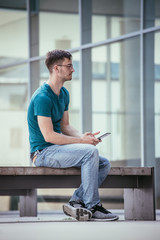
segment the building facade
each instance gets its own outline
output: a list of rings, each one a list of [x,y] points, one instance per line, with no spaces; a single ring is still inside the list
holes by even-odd
[[[0,150],[1,154],[0,161],[0,166],[30,166],[29,152],[28,131],[26,117],[28,102],[35,89],[48,79],[48,72],[44,64],[45,54],[49,51],[55,49],[67,49],[73,54],[73,63],[75,70],[72,81],[65,85],[70,92],[70,120],[73,126],[83,132],[92,131],[111,132],[111,135],[104,139],[102,143],[98,146],[100,153],[110,159],[113,166],[154,166],[156,171],[156,185],[157,207],[159,209],[160,190],[159,186],[160,176],[160,94],[160,0],[44,0],[10,0],[4,1],[0,0],[0,123],[1,127]]]

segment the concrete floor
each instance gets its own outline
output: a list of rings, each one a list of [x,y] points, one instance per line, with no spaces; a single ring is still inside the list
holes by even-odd
[[[41,240],[56,239],[54,240],[63,239],[70,240],[74,239],[78,240],[82,239],[87,240],[99,240],[108,239],[113,240],[117,239],[122,240],[160,240],[160,213],[158,210],[156,221],[124,221],[123,211],[113,210],[112,212],[119,214],[120,218],[117,222],[79,222],[71,218],[64,215],[62,211],[46,212],[39,212],[38,217],[34,218],[30,217],[21,218],[18,216],[18,212],[8,212],[0,213],[0,240]]]

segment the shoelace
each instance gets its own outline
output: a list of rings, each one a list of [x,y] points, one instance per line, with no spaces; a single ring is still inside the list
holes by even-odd
[[[96,213],[94,212],[98,211],[102,212],[106,214],[111,213],[111,212],[106,209],[101,205],[95,205],[91,210],[92,213]]]

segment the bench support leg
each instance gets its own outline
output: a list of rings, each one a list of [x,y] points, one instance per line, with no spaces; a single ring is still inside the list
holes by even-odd
[[[20,196],[20,217],[31,216],[37,216],[37,190],[35,189],[30,189],[29,191],[28,189],[28,194],[25,196]]]
[[[124,199],[125,219],[127,220],[156,220],[155,207],[155,200],[154,185],[150,184],[152,183],[152,180],[145,179],[143,182],[143,188],[127,189],[124,190]]]

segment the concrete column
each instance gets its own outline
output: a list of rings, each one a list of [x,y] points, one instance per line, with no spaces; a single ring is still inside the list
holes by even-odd
[[[36,57],[34,56],[39,56],[39,0],[29,0],[27,1],[28,15],[28,26],[29,44],[29,58]],[[31,96],[36,89],[38,88],[40,79],[40,66],[39,68],[40,62],[38,61],[33,61],[35,62],[30,61],[29,64],[29,75],[30,79],[29,90],[29,97],[31,97]]]
[[[144,166],[151,166],[155,167],[155,188],[157,204],[157,208],[159,208],[160,206],[160,192],[159,179],[160,165],[158,161],[156,163],[155,154],[155,125],[154,96],[154,49],[155,45],[154,36],[154,31],[153,33],[149,33],[144,35],[143,43],[144,45],[144,77],[143,81],[144,89],[143,100],[144,104],[143,113],[144,117],[143,118],[143,140],[144,144],[143,148],[144,158],[143,163],[144,161]],[[146,0],[144,6],[144,26],[147,27],[152,27],[154,26],[155,18],[155,1],[153,0]]]
[[[154,122],[155,124],[154,107],[154,33],[150,33],[145,35],[144,40],[144,90],[144,94],[143,99],[144,103],[143,114],[144,115],[143,119],[143,140],[144,144],[143,148],[144,156],[144,166],[151,166],[155,167],[156,187],[156,196],[159,193],[160,196],[159,182],[157,182],[159,173],[157,168],[159,165],[156,166],[155,153],[155,127]]]
[[[80,52],[80,71],[81,91],[81,106],[82,128],[82,132],[91,131],[92,131],[92,70],[91,49],[89,48],[87,49],[81,49]],[[91,32],[92,12],[92,0],[79,0],[80,18],[80,22],[81,42],[81,46],[83,45],[91,42]]]

